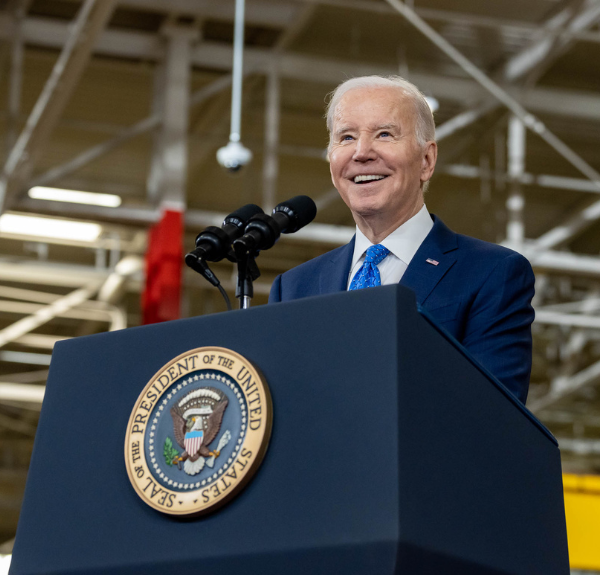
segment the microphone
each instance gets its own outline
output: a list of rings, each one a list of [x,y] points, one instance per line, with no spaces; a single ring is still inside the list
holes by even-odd
[[[225,218],[221,228],[214,226],[209,227],[198,235],[195,242],[196,248],[185,256],[185,261],[188,266],[204,275],[207,266],[201,264],[205,261],[218,262],[227,256],[232,242],[241,236],[244,232],[245,228],[252,217],[259,214],[263,214],[263,210],[258,206],[254,204],[248,204],[238,209],[230,214]]]
[[[243,236],[233,242],[233,247],[236,254],[240,256],[246,253],[269,249],[274,245],[279,238],[281,233],[294,233],[309,223],[315,218],[317,211],[314,201],[308,196],[300,195],[281,203],[274,208],[271,216],[261,213],[256,214],[251,217],[246,225]]]

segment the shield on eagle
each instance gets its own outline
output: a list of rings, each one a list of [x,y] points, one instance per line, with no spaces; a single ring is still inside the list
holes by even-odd
[[[188,454],[195,454],[200,448],[202,444],[204,436],[204,430],[194,430],[188,432],[185,434],[184,443],[185,449]]]

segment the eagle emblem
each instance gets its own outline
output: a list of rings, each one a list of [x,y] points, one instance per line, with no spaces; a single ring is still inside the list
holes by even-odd
[[[175,439],[184,452],[173,459],[172,464],[176,464],[180,469],[183,462],[183,470],[189,475],[195,475],[201,472],[205,464],[212,468],[216,459],[232,437],[230,431],[226,430],[222,436],[215,451],[208,448],[216,438],[220,430],[224,414],[228,404],[228,399],[222,391],[213,387],[205,387],[188,392],[170,411],[173,421],[173,428]]]
[[[272,428],[272,403],[267,383],[254,365],[244,357],[229,349],[211,346],[192,349],[174,358],[157,371],[141,392],[132,410],[125,439],[125,462],[129,479],[138,496],[153,509],[172,516],[194,516],[211,512],[237,495],[254,475],[266,452]]]

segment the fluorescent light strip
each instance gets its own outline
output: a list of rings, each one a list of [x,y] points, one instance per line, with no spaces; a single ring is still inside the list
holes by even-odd
[[[98,224],[85,222],[28,216],[16,214],[3,214],[0,218],[0,233],[12,234],[30,237],[32,236],[39,237],[54,238],[67,240],[91,242],[97,240],[102,231],[102,227]]]
[[[95,205],[107,207],[118,207],[122,201],[120,196],[109,194],[88,192],[47,187],[35,186],[29,190],[28,194],[32,199],[36,199],[65,202],[91,205]]]

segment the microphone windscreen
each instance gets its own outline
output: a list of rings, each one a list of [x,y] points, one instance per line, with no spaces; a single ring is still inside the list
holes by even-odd
[[[290,223],[282,233],[293,233],[310,223],[316,217],[317,209],[315,202],[309,197],[304,195],[300,195],[279,204],[273,209],[273,213],[281,212],[287,215],[290,220]]]
[[[239,208],[227,216],[224,220],[223,225],[229,224],[234,225],[243,230],[252,216],[263,212],[262,208],[254,204],[248,204]]]

